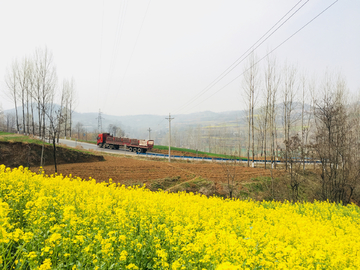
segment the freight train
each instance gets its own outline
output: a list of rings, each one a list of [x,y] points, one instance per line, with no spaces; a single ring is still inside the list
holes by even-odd
[[[130,151],[140,153],[146,153],[147,151],[152,149],[154,145],[154,141],[152,140],[143,140],[124,138],[111,136],[110,133],[102,133],[98,135],[97,140],[97,145],[101,148],[115,149],[119,149],[121,147],[128,149]]]

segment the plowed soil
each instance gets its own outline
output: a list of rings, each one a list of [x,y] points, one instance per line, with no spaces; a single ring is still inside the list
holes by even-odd
[[[58,174],[75,176],[84,179],[95,178],[98,182],[107,181],[111,178],[113,182],[128,185],[139,185],[146,184],[148,187],[155,183],[159,183],[164,179],[172,181],[174,185],[188,182],[194,179],[204,179],[209,182],[212,182],[215,186],[216,194],[223,193],[222,188],[227,182],[227,175],[226,171],[229,170],[231,175],[235,175],[235,184],[251,181],[254,178],[261,176],[270,176],[270,170],[266,170],[262,168],[252,168],[244,167],[244,163],[233,166],[222,163],[208,162],[195,162],[189,163],[182,161],[174,161],[170,163],[162,160],[142,159],[135,157],[124,157],[104,156],[106,161],[88,163],[62,164],[58,165]],[[46,174],[54,174],[54,166],[44,166]],[[32,167],[32,171],[37,171],[39,167]]]

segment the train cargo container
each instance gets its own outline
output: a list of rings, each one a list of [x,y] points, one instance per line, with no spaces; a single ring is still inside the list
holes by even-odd
[[[118,137],[111,136],[110,133],[100,133],[97,138],[97,144],[100,148],[115,149],[119,149],[120,147],[128,149],[129,151],[141,153],[146,153],[147,151],[152,149],[154,145],[154,141],[152,140],[142,140],[126,138]]]

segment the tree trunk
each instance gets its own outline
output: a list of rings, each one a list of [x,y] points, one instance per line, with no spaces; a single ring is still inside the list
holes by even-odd
[[[55,173],[57,173],[57,167],[56,152],[56,133],[54,133],[53,140],[52,139],[53,143],[53,153],[54,163]]]

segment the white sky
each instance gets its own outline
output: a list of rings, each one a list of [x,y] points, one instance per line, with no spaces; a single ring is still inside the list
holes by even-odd
[[[222,80],[193,103],[181,110],[182,106],[209,85],[300,0],[189,0],[173,1],[169,0],[93,1],[70,1],[2,0],[0,4],[0,103],[5,110],[14,106],[3,94],[5,70],[10,66],[13,59],[19,59],[34,52],[36,48],[46,46],[53,54],[59,79],[74,77],[78,99],[77,112],[96,112],[100,110],[106,114],[121,115],[187,113],[209,110],[216,112],[243,109],[244,103],[241,94],[241,76],[219,91],[226,84],[242,73],[244,66],[240,64]],[[320,78],[326,69],[344,74],[351,92],[359,92],[360,58],[360,0],[339,0],[336,4],[274,52],[280,64],[286,60],[311,74],[316,73]],[[303,8],[260,47],[256,51],[259,58],[278,45],[336,0],[303,0],[301,4],[307,2]]]

